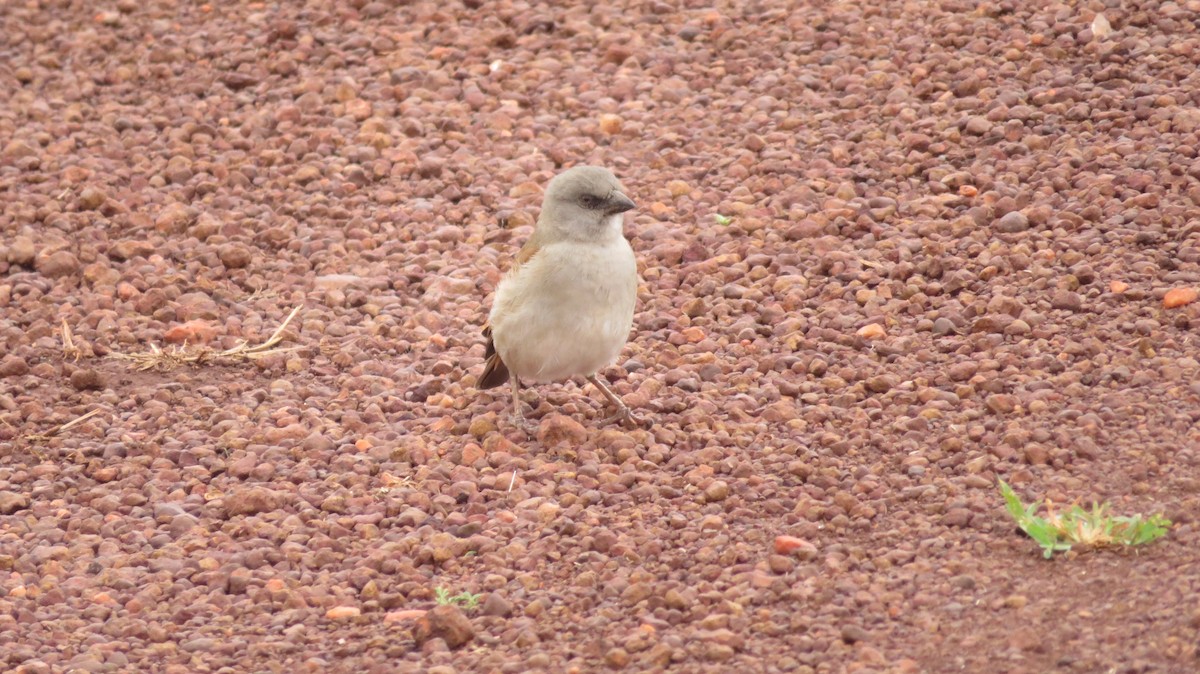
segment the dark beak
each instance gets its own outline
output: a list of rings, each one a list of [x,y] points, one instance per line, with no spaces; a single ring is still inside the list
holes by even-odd
[[[621,192],[614,192],[607,200],[605,211],[609,214],[618,214],[635,208],[635,203]]]

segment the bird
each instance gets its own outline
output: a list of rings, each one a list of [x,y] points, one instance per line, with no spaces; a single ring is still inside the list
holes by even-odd
[[[603,166],[575,166],[555,176],[547,186],[533,234],[516,256],[514,264],[498,285],[483,334],[486,339],[485,365],[476,387],[487,390],[508,382],[511,388],[513,424],[527,431],[519,397],[522,379],[540,383],[559,381],[581,376],[598,389],[617,411],[601,423],[620,422],[631,429],[644,423],[596,374],[614,363],[629,339],[637,297],[638,277],[636,258],[623,230],[623,214],[636,206],[613,173]]]

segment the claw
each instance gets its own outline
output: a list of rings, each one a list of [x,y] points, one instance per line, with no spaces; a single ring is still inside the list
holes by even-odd
[[[636,414],[625,405],[621,405],[618,411],[614,414],[601,421],[603,425],[618,421],[626,428],[630,430],[647,427],[647,421],[641,416]]]
[[[605,424],[615,421],[620,421],[622,425],[631,430],[638,427],[645,427],[646,423],[643,419],[634,413],[621,399],[611,392],[611,390],[593,375],[587,377],[588,381],[598,388],[608,401],[617,407],[617,412],[612,416],[605,419],[602,423]]]
[[[522,431],[527,435],[532,436],[536,435],[538,425],[526,419],[521,412],[516,412],[508,416],[509,423],[515,428]]]

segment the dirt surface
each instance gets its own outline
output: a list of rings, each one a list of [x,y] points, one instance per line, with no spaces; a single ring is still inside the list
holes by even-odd
[[[1200,393],[1195,289],[1200,288],[1200,2],[1040,2],[584,3],[572,9],[519,2],[17,2],[0,5],[0,644],[0,670],[20,672],[961,672],[1197,672],[1200,640]],[[597,426],[606,412],[595,393],[574,384],[539,386],[527,395],[539,433],[529,438],[505,426],[506,392],[477,392],[489,295],[535,218],[541,188],[558,170],[582,162],[611,166],[640,205],[626,220],[644,277],[631,345],[606,375],[617,392],[655,421],[648,432]],[[1026,499],[1110,500],[1119,512],[1162,512],[1177,522],[1167,539],[1134,552],[1100,551],[1045,560],[1005,515],[995,479],[1008,479]],[[144,371],[114,356],[185,345],[207,361]],[[263,342],[299,307],[275,351],[250,362],[214,351]],[[434,611],[439,587],[460,600]]]

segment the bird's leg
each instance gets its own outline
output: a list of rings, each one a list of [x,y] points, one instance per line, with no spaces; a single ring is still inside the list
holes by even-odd
[[[644,421],[637,415],[617,396],[599,379],[594,375],[587,375],[587,380],[601,391],[601,392],[610,403],[617,407],[617,413],[605,419],[602,423],[609,423],[615,421],[619,421],[628,428],[633,428],[644,425]]]
[[[512,409],[511,420],[514,426],[527,433],[532,432],[530,427],[523,414],[520,397],[520,382],[518,376],[514,373],[510,373],[510,381],[512,397]]]

